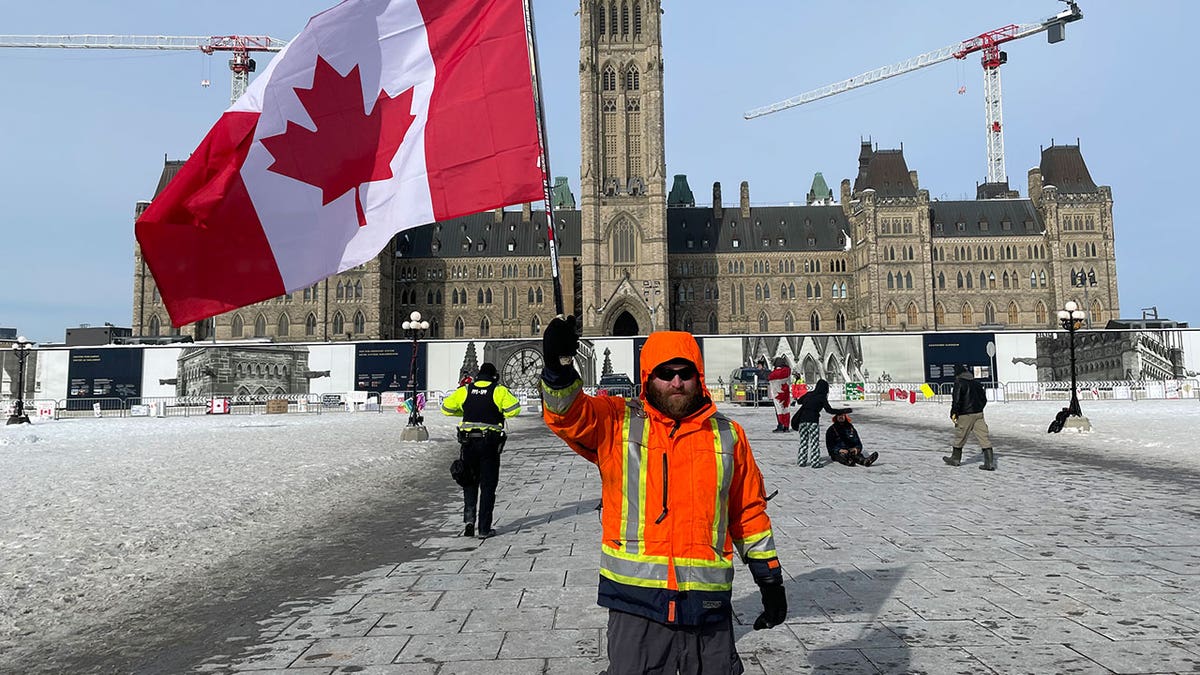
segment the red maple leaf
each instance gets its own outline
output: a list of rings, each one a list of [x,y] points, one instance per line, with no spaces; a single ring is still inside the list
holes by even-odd
[[[415,118],[411,113],[413,91],[411,87],[393,98],[381,90],[369,115],[364,112],[361,78],[357,64],[344,78],[323,58],[318,55],[312,85],[309,89],[294,88],[296,95],[316,125],[315,132],[289,120],[284,133],[262,139],[263,144],[275,160],[267,170],[322,188],[323,204],[328,204],[351,190],[355,190],[355,202],[359,225],[366,225],[366,220],[358,189],[364,183],[387,179],[393,176],[390,164]]]

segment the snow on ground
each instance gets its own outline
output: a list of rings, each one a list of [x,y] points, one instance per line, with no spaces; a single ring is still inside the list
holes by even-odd
[[[129,610],[139,593],[220,566],[222,560],[282,532],[297,530],[313,516],[355,499],[353,477],[371,474],[401,475],[427,469],[413,459],[436,451],[439,441],[400,443],[399,436],[408,416],[387,412],[377,413],[58,420],[0,428],[0,653],[8,640],[49,630],[70,633],[73,624],[88,625]],[[453,420],[438,415],[427,420],[435,438],[452,439]]]
[[[434,414],[428,420],[435,442],[402,443],[397,439],[407,417],[390,413],[63,420],[0,429],[0,653],[8,642],[30,635],[51,639],[135,610],[153,588],[208,570],[218,570],[232,555],[297,530],[310,518],[356,499],[375,475],[398,477],[431,470],[426,459],[451,452],[454,420]],[[1003,471],[1005,448],[1070,448],[1072,452],[1158,463],[1200,464],[1193,442],[1200,434],[1200,401],[1087,401],[1082,408],[1096,429],[1090,433],[1044,433],[1061,402],[991,403],[986,412]],[[853,416],[868,446],[879,449],[886,463],[889,449],[920,450],[941,454],[949,448],[951,429],[946,402],[923,401],[914,404],[858,401]],[[795,436],[769,433],[775,422],[771,408],[721,407],[748,428],[755,450],[788,452]],[[535,414],[521,420],[525,434],[540,427]]]

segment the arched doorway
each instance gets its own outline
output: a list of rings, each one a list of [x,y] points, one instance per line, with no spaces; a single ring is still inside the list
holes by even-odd
[[[628,311],[624,311],[615,319],[613,330],[613,336],[634,336],[639,334],[639,329],[637,321]]]

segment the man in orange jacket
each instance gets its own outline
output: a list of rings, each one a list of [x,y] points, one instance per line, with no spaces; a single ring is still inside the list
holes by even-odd
[[[787,602],[766,505],[765,487],[742,426],[717,412],[704,383],[703,362],[697,341],[688,333],[664,331],[650,334],[641,352],[640,398],[594,397],[585,394],[572,360],[579,345],[574,317],[553,319],[544,332],[543,410],[546,423],[570,448],[598,466],[602,481],[602,534],[598,604],[609,609],[608,637],[609,675],[652,673],[738,675],[744,671],[733,640],[731,598],[735,547],[760,588],[764,610],[754,624],[755,629],[770,628],[786,620]]]

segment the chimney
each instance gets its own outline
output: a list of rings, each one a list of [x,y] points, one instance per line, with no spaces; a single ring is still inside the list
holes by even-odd
[[[493,218],[494,222],[498,224],[503,222],[504,216],[504,207],[499,207],[494,210],[493,214]]]
[[[750,219],[750,198],[749,185],[748,181],[742,181],[740,188],[740,204],[741,212],[740,217],[744,219]]]
[[[712,204],[714,220],[720,222],[723,217],[723,208],[721,194],[721,186],[720,182],[714,182],[712,191],[713,195]]]
[[[532,218],[532,210],[531,203],[526,202],[522,206],[522,222],[531,222]]]

